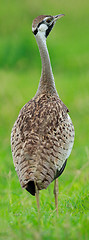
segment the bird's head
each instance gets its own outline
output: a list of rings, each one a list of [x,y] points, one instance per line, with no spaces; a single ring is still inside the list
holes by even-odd
[[[64,14],[60,14],[55,16],[47,15],[41,15],[34,19],[32,25],[32,32],[33,32],[35,36],[40,35],[46,38],[47,38],[47,37],[55,24],[57,20],[64,16]]]

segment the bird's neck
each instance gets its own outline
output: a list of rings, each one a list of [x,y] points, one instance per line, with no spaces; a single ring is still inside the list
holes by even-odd
[[[38,35],[37,34],[36,39],[39,49],[42,63],[42,71],[40,81],[37,92],[37,96],[39,94],[45,93],[48,94],[46,93],[51,94],[57,94],[57,93],[56,89],[53,75],[52,71],[51,62],[50,64],[50,59],[46,43],[46,41],[45,37],[44,37],[40,35],[42,34]]]

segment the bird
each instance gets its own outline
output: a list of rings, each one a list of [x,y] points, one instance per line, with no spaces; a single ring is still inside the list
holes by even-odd
[[[37,91],[34,97],[25,104],[20,111],[12,129],[11,136],[11,148],[13,159],[14,165],[22,188],[26,189],[30,194],[36,197],[37,207],[39,212],[40,207],[39,200],[39,191],[48,187],[50,183],[54,181],[54,190],[55,204],[55,208],[58,214],[58,178],[63,172],[65,168],[67,161],[72,149],[74,141],[74,137],[75,133],[73,124],[71,119],[69,115],[69,110],[59,97],[58,93],[55,86],[55,83],[49,56],[48,49],[46,44],[46,40],[58,19],[64,16],[64,14],[59,14],[54,16],[50,15],[41,15],[37,17],[33,20],[32,27],[32,32],[34,35],[39,49],[42,65],[42,70],[40,79]]]

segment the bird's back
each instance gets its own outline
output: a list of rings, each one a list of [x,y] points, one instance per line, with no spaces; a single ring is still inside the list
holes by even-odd
[[[18,117],[13,127],[11,137],[11,144],[14,164],[22,187],[27,189],[30,193],[34,195],[35,191],[34,183],[35,181],[39,190],[46,188],[54,179],[60,175],[60,171],[65,166],[66,160],[69,156],[71,152],[74,140],[74,128],[71,120],[68,114],[68,109],[56,95],[51,96],[49,95],[42,94],[39,96],[35,97],[31,100],[22,108]]]

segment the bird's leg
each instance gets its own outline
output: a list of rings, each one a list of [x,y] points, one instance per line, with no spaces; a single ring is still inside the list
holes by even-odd
[[[59,193],[58,188],[58,178],[55,179],[54,187],[54,191],[55,201],[55,205],[57,214],[58,216],[58,191]]]
[[[38,214],[40,209],[39,202],[39,191],[37,186],[35,182],[35,195],[37,204]]]

